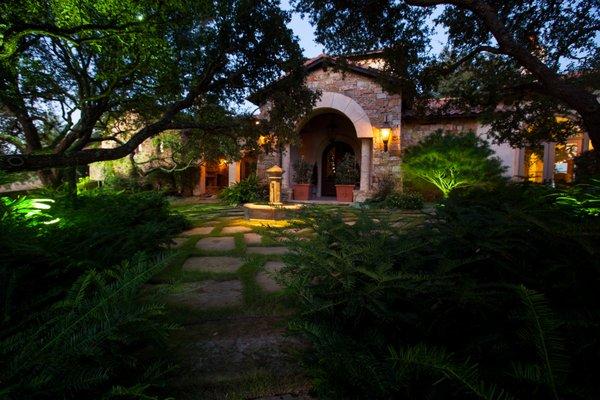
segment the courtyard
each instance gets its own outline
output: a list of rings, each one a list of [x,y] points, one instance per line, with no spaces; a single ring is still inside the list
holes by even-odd
[[[172,240],[169,268],[152,279],[146,290],[159,292],[168,306],[169,313],[182,328],[171,339],[171,348],[182,371],[171,385],[181,399],[195,399],[198,392],[204,393],[203,399],[310,399],[311,383],[299,363],[298,354],[309,345],[301,336],[287,334],[286,323],[294,309],[294,303],[279,281],[278,275],[284,266],[283,258],[289,250],[285,243],[291,240],[305,240],[315,234],[310,228],[294,228],[295,220],[276,221],[243,219],[243,209],[210,202],[197,204],[175,200],[171,209],[184,215],[193,222],[194,227],[182,232]],[[390,213],[372,209],[368,214],[370,218],[408,229],[423,222],[429,214],[418,211]],[[343,213],[345,224],[352,226],[362,211],[348,206],[313,206]]]
[[[600,400],[600,80],[600,4],[598,0],[402,0],[354,1],[320,0],[152,1],[142,0],[25,0],[0,2],[0,400]]]

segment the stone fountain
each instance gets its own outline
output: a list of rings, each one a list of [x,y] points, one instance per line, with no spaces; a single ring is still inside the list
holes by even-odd
[[[281,186],[283,169],[276,165],[266,171],[268,177],[269,187],[269,204],[264,204],[248,203],[243,206],[246,219],[258,219],[279,220],[288,219],[291,212],[296,212],[300,210],[301,206],[297,204],[284,204],[281,200]]]

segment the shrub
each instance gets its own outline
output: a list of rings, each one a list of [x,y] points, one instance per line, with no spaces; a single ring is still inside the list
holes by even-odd
[[[336,167],[335,176],[335,180],[336,184],[343,185],[355,185],[359,178],[359,169],[354,156],[348,153],[347,152],[342,160]]]
[[[300,158],[294,162],[293,166],[294,174],[293,178],[295,183],[302,184],[306,184],[310,183],[312,174],[312,165],[304,160],[303,158]]]
[[[257,176],[253,174],[246,179],[224,189],[219,194],[219,198],[224,202],[228,204],[237,205],[250,202],[262,201],[266,200],[265,196],[265,192],[268,193],[260,182]]]
[[[380,177],[376,187],[375,192],[371,198],[371,201],[376,202],[381,202],[385,200],[389,195],[396,191],[397,183],[397,179],[395,175],[391,173],[386,173]]]
[[[98,189],[100,182],[92,180],[89,176],[88,176],[80,178],[77,182],[77,193],[81,193],[90,190]]]
[[[584,183],[588,182],[592,179],[600,179],[600,152],[594,150],[592,151],[587,151],[578,156],[574,159],[575,169],[575,178],[576,182],[580,183]]]
[[[407,210],[419,210],[423,208],[423,199],[421,195],[417,193],[411,192],[396,192],[396,191],[389,194],[385,199],[383,203],[385,207],[390,208],[400,209]]]
[[[503,181],[502,175],[505,169],[498,158],[493,156],[493,151],[487,142],[479,138],[472,132],[459,134],[437,131],[427,137],[417,145],[408,148],[403,157],[403,169],[410,176],[433,184],[441,191],[444,197],[448,197],[449,193],[456,188],[472,186],[489,186]]]
[[[404,232],[361,215],[354,226],[343,224],[343,214],[315,211],[305,216],[303,224],[314,229],[316,233],[309,241],[290,237],[292,253],[287,256],[282,278],[298,302],[298,309],[290,327],[306,336],[312,344],[306,355],[305,362],[320,398],[373,399],[408,398],[420,399],[517,398],[539,399],[556,398],[591,399],[600,396],[594,377],[598,373],[594,363],[600,350],[597,299],[600,263],[596,246],[600,239],[600,218],[575,213],[556,202],[555,192],[545,187],[506,185],[492,190],[469,188],[453,191],[433,219],[412,232]]]
[[[142,398],[156,392],[154,385],[166,369],[162,364],[158,343],[163,342],[171,327],[162,317],[163,307],[149,299],[141,302],[140,287],[162,269],[164,262],[138,252],[153,254],[175,234],[188,225],[184,219],[170,212],[165,198],[157,193],[115,193],[105,190],[92,190],[73,198],[45,192],[46,197],[55,197],[55,202],[22,198],[15,200],[4,199],[0,204],[0,328],[0,397],[15,398]],[[146,352],[149,346],[156,346],[151,353]]]

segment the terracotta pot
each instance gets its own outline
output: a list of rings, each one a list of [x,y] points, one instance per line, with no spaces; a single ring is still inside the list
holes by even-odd
[[[335,185],[336,189],[336,200],[342,202],[352,202],[353,200],[353,195],[354,185]]]
[[[293,198],[296,200],[308,200],[310,199],[311,189],[311,184],[294,184],[293,187]]]

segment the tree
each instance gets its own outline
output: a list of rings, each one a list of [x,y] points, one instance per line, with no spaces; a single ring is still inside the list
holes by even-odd
[[[186,131],[189,137],[211,138],[217,145],[257,135],[268,129],[284,136],[292,131],[293,122],[312,106],[315,95],[303,86],[302,54],[296,39],[286,25],[290,17],[274,0],[223,2],[132,0],[71,1],[28,0],[24,2],[11,1],[0,5],[0,135],[3,153],[0,157],[0,171],[44,170],[46,180],[53,177],[48,168],[83,165],[93,162],[118,159],[132,153],[145,140],[168,130]],[[273,112],[268,123],[255,125],[254,118],[235,111],[248,95],[281,77],[285,72],[287,78],[269,87]],[[122,123],[133,120],[135,124]],[[114,144],[108,148],[103,143]]]
[[[445,198],[456,188],[471,186],[483,186],[500,182],[505,168],[497,157],[492,157],[494,153],[486,141],[479,138],[472,132],[457,135],[453,133],[446,133],[438,131],[427,137],[418,144],[407,149],[403,159],[403,170],[411,177],[423,180],[432,184],[440,190]]]
[[[600,28],[600,9],[597,0],[515,0],[497,1],[475,0],[414,0],[392,1],[382,0],[341,2],[330,0],[295,0],[297,10],[308,14],[317,28],[317,38],[331,52],[338,53],[384,49],[388,72],[400,75],[404,83],[402,88],[404,94],[416,94],[424,97],[437,96],[452,97],[460,102],[463,107],[480,112],[483,122],[490,124],[495,139],[517,145],[536,144],[543,140],[563,141],[577,129],[583,129],[588,133],[595,148],[600,148],[600,105],[594,91],[599,88],[600,49],[596,38]],[[427,48],[435,30],[427,21],[431,19],[448,34],[448,48],[440,57],[433,57]],[[458,101],[446,103],[447,107],[457,107]]]

